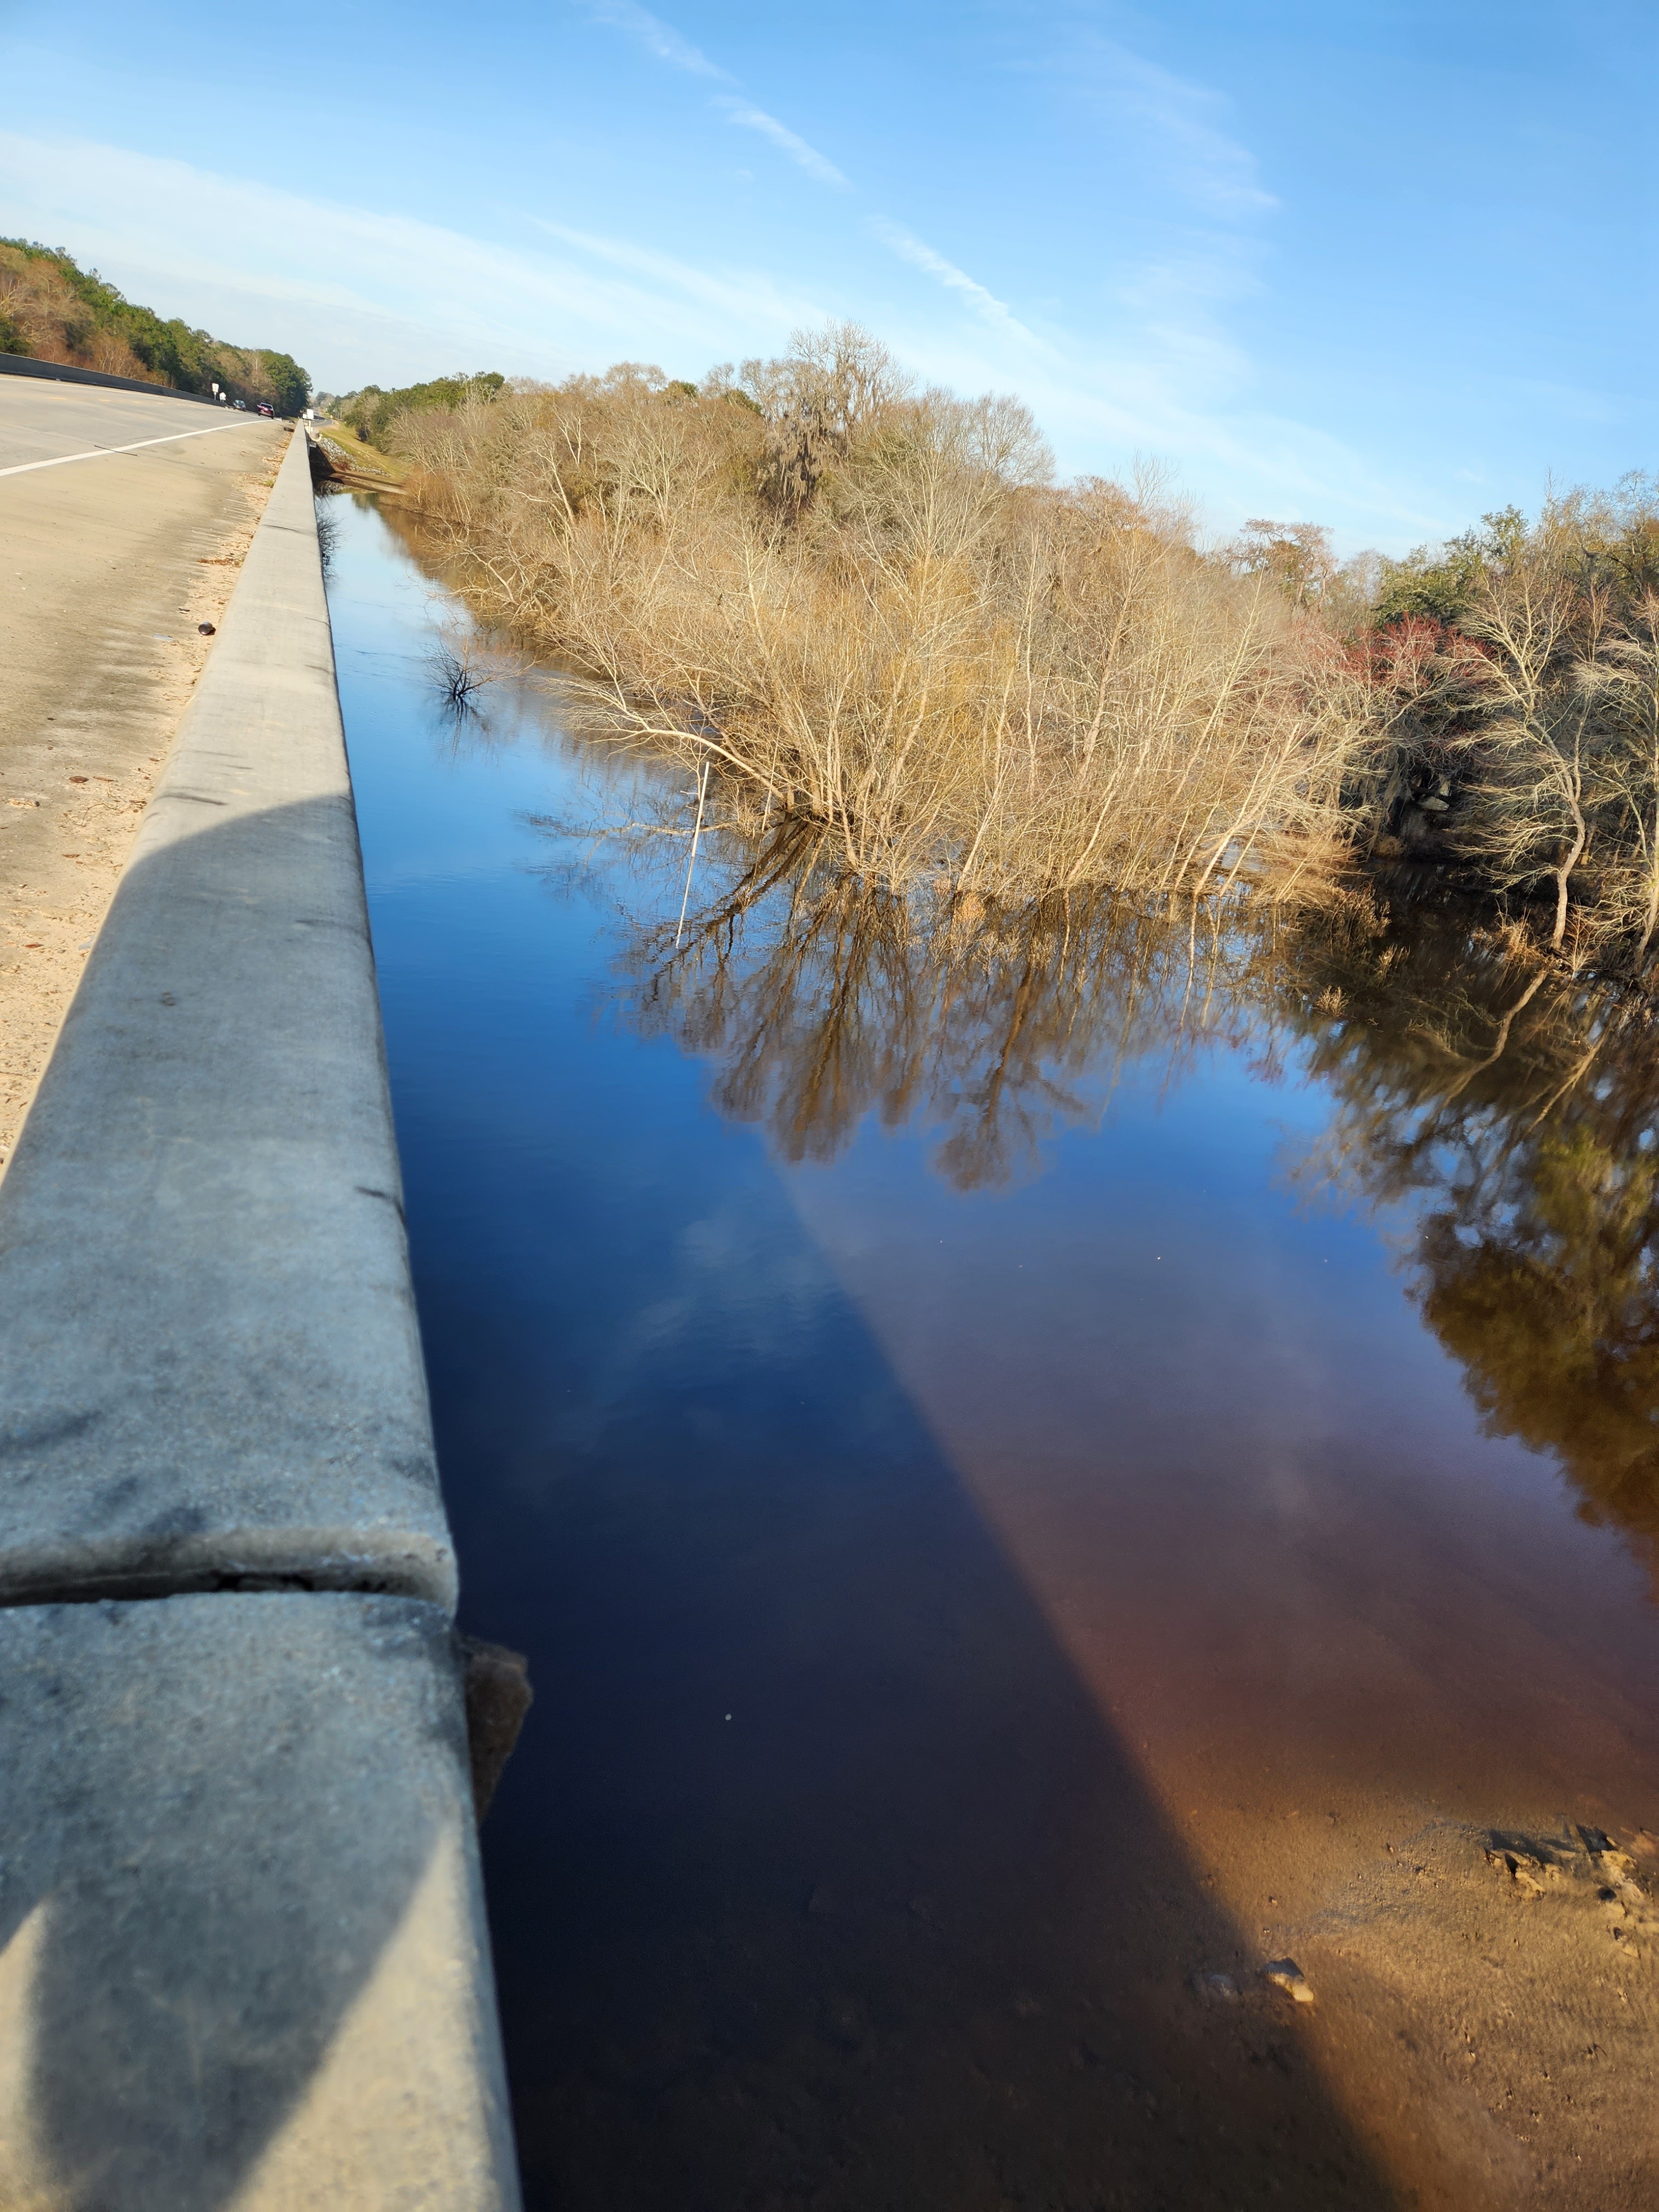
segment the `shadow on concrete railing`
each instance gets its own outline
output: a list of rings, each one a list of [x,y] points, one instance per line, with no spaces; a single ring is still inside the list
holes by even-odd
[[[287,453],[216,644],[24,1127],[0,1196],[0,2200],[7,2212],[283,2212],[356,2204],[434,2212],[510,2212],[518,2203],[477,1858],[451,1541],[437,1481],[355,822],[303,439]]]
[[[439,1493],[349,794],[237,815],[174,791],[175,830],[142,849],[118,889],[0,1192],[0,1450],[7,1504],[0,1523],[0,1604],[256,1586],[379,1590],[452,1601],[453,1556]]]
[[[450,1629],[439,1608],[398,1600],[272,1595],[18,1610],[0,1616],[9,1802],[29,1815],[8,1820],[0,1957],[0,2200],[9,2208],[272,2212],[359,2204],[495,2208],[508,2204],[512,2166],[471,1832],[472,1804]]]

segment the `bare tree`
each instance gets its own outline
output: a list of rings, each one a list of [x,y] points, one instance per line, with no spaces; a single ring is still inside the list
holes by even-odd
[[[1361,723],[1340,710],[1329,635],[1270,584],[1200,554],[1187,521],[1156,483],[1054,489],[1051,459],[1026,408],[1010,398],[915,391],[866,332],[842,325],[801,338],[782,359],[717,371],[691,392],[637,368],[503,395],[477,417],[410,417],[415,497],[450,536],[470,587],[489,613],[523,625],[569,667],[569,711],[590,729],[694,764],[757,803],[820,824],[838,866],[899,890],[939,879],[981,899],[1073,894],[1110,884],[1139,892],[1224,896],[1252,884],[1285,898],[1323,896],[1364,823],[1344,794]]]
[[[1607,641],[1611,611],[1606,591],[1576,562],[1571,544],[1552,532],[1502,571],[1485,571],[1463,621],[1465,631],[1486,648],[1485,669],[1471,702],[1481,739],[1480,811],[1465,842],[1494,883],[1517,887],[1547,878],[1554,885],[1554,912],[1550,943],[1559,949],[1566,933],[1571,881],[1589,845],[1596,775],[1595,684],[1586,679]]]

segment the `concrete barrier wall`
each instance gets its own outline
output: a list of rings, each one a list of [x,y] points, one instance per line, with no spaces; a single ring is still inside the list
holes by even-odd
[[[149,380],[128,378],[0,352],[0,374],[132,391],[195,402],[215,407],[222,404],[211,397],[161,386]]]
[[[456,1570],[439,1490],[406,1245],[375,980],[304,435],[294,441],[0,1191],[0,1603],[258,1585],[384,1590],[453,1605]]]
[[[453,1608],[455,1565],[437,1480],[408,1262],[371,949],[303,433],[294,437],[233,599],[0,1192],[0,2202],[138,2212],[355,2203],[505,2212],[517,2202],[476,1853]]]

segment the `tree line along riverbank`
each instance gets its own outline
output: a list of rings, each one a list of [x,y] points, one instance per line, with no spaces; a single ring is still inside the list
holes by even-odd
[[[715,368],[696,386],[632,363],[555,386],[465,377],[349,401],[408,470],[404,485],[474,607],[569,669],[568,711],[586,727],[686,762],[703,805],[738,827],[793,814],[848,873],[900,891],[924,884],[956,900],[1018,902],[1105,890],[1183,899],[1243,892],[1289,904],[1340,900],[1402,858],[1433,862],[1491,902],[1530,944],[1570,961],[1644,975],[1659,926],[1659,488],[1646,478],[1553,496],[1531,521],[1508,508],[1446,546],[1339,563],[1319,527],[1258,521],[1218,547],[1158,480],[1057,482],[1038,427],[1018,401],[917,388],[868,334],[845,325],[799,337],[780,359]]]

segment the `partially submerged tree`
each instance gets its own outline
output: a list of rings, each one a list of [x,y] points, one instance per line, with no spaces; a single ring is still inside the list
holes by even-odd
[[[1654,726],[1654,605],[1659,602],[1659,498],[1635,479],[1609,498],[1556,497],[1533,526],[1511,507],[1439,550],[1340,562],[1322,526],[1256,520],[1215,553],[1153,484],[1054,483],[1048,449],[1019,401],[918,388],[867,332],[842,323],[799,336],[778,359],[715,367],[699,384],[631,362],[552,386],[476,376],[357,398],[354,415],[415,464],[408,489],[456,556],[458,580],[491,615],[521,627],[569,669],[569,711],[588,728],[696,764],[700,793],[731,811],[751,802],[821,824],[848,872],[897,890],[942,880],[959,895],[1013,900],[1114,888],[1166,896],[1262,890],[1279,899],[1322,898],[1356,861],[1413,856],[1452,865],[1565,956],[1648,961],[1659,938],[1659,763]]]
[[[1019,401],[915,388],[868,334],[845,325],[800,337],[780,360],[716,370],[693,393],[637,365],[404,419],[398,438],[417,465],[415,495],[456,547],[464,579],[489,611],[523,625],[574,668],[570,709],[592,727],[711,768],[718,806],[753,801],[819,823],[849,872],[898,889],[942,879],[963,895],[1017,898],[1115,884],[1139,891],[1210,893],[1254,883],[1286,897],[1322,893],[1354,828],[1340,801],[1356,728],[1334,711],[1330,640],[1271,584],[1199,552],[1186,520],[1146,486],[1054,485],[1048,450]]]
[[[1659,526],[1653,487],[1632,478],[1613,496],[1555,495],[1532,526],[1512,508],[1486,518],[1486,529],[1455,543],[1442,574],[1455,577],[1455,620],[1398,614],[1364,641],[1376,758],[1389,752],[1389,777],[1375,786],[1393,830],[1401,791],[1442,817],[1425,842],[1483,886],[1521,907],[1542,892],[1541,931],[1552,949],[1645,963],[1659,924],[1659,699],[1656,696],[1655,556]],[[1396,569],[1380,604],[1398,604]]]
[[[1547,882],[1553,892],[1552,946],[1561,947],[1566,934],[1570,883],[1586,852],[1600,787],[1603,734],[1595,714],[1595,671],[1613,613],[1605,590],[1585,578],[1571,538],[1560,530],[1540,529],[1536,541],[1516,549],[1502,569],[1483,566],[1462,620],[1464,632],[1486,648],[1470,703],[1479,734],[1472,748],[1479,762],[1477,808],[1462,842],[1488,879],[1504,890]]]

